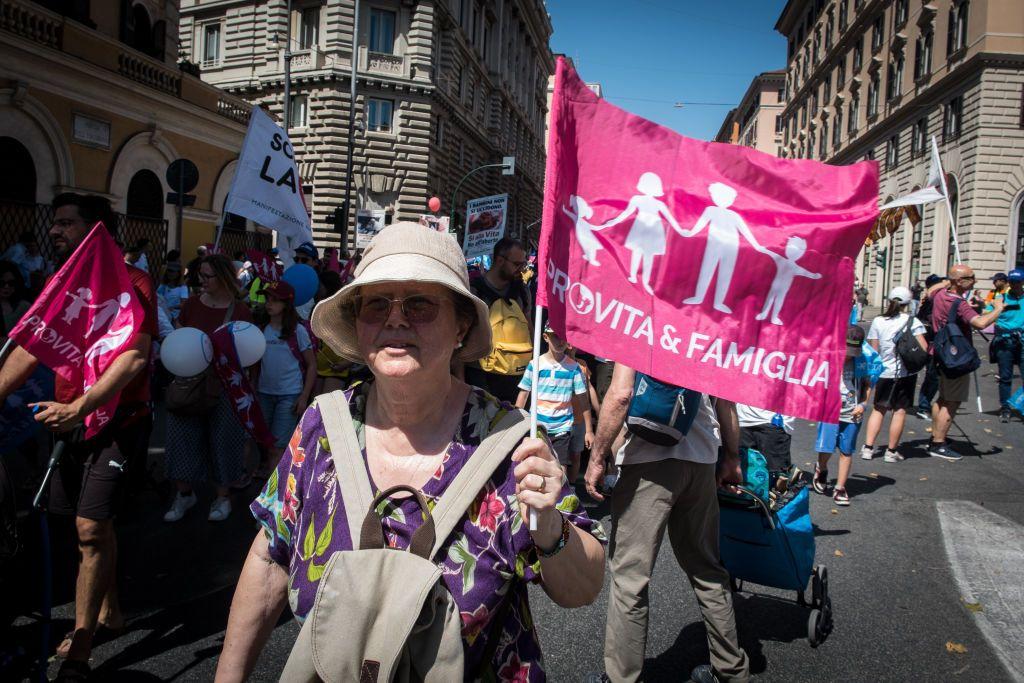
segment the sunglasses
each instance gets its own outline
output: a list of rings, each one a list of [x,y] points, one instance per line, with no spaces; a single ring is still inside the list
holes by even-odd
[[[15,287],[17,283],[16,279],[9,278],[0,279],[0,286],[11,287]]]
[[[382,296],[355,296],[354,301],[354,308],[356,319],[366,324],[383,324],[390,317],[393,305],[399,304],[403,315],[407,321],[413,324],[424,324],[432,322],[437,318],[441,303],[441,298],[427,295],[413,295],[403,298],[392,299]]]

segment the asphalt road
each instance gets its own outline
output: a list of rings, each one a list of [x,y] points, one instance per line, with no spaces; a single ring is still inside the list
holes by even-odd
[[[1024,607],[1021,587],[1002,584],[998,571],[983,590],[972,592],[957,581],[948,556],[937,506],[940,501],[966,501],[998,516],[1008,533],[1018,533],[1024,523],[1023,423],[1001,424],[995,414],[977,414],[973,397],[950,434],[954,443],[967,457],[955,464],[926,456],[929,422],[908,417],[904,463],[855,460],[849,508],[836,508],[829,497],[812,496],[811,509],[816,531],[817,561],[828,566],[836,628],[825,643],[813,650],[806,641],[808,609],[794,604],[794,594],[748,585],[736,596],[737,626],[757,681],[889,681],[1014,680],[979,628],[987,605],[975,596],[982,595],[1019,616],[999,622],[1012,642],[1024,642],[1019,615]],[[224,524],[208,524],[200,506],[178,525],[162,523],[166,492],[159,484],[141,493],[120,525],[122,601],[129,622],[125,633],[95,648],[93,665],[101,681],[212,680],[238,570],[257,526],[241,508]],[[662,549],[652,584],[652,603],[646,674],[649,681],[683,681],[692,667],[708,660],[704,630],[690,588],[666,544]],[[601,668],[607,588],[592,607],[569,611],[554,607],[538,588],[532,601],[551,681],[576,681]],[[282,619],[263,654],[253,681],[276,680],[298,629],[293,620]],[[37,652],[44,626],[26,606],[0,650]],[[31,565],[17,585],[24,590],[5,591],[5,601],[38,605],[39,567]],[[799,421],[793,447],[794,462],[809,469],[813,462],[814,425]],[[67,581],[58,582],[53,637],[70,628],[72,611]],[[984,365],[980,377],[987,409],[996,408],[993,366]],[[20,680],[15,665],[0,660],[0,680]],[[159,479],[160,448],[153,448],[154,479]],[[590,507],[607,524],[606,507]],[[987,531],[979,529],[979,545],[983,550]],[[34,539],[25,552],[39,553]]]

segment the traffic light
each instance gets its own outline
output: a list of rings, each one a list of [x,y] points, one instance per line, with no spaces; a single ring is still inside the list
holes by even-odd
[[[879,247],[875,253],[875,262],[878,267],[884,269],[886,266],[886,248]]]

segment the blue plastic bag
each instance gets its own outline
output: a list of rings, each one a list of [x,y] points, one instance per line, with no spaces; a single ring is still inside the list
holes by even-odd
[[[1024,386],[1012,394],[1008,401],[1009,406],[1021,413],[1024,413]]]
[[[881,375],[884,371],[884,365],[878,352],[873,349],[867,342],[862,342],[861,355],[855,359],[855,375],[859,378],[868,377],[872,386],[876,384]]]

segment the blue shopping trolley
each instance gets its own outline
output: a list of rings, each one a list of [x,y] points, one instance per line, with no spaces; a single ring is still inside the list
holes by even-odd
[[[806,606],[805,591],[810,578],[812,593],[808,623],[808,642],[815,648],[826,639],[833,627],[831,602],[828,592],[828,575],[825,565],[815,565],[815,540],[809,512],[809,496],[806,482],[798,480],[774,501],[768,502],[746,487],[737,487],[739,494],[719,491],[720,515],[720,551],[723,564],[731,575],[733,591],[741,591],[743,581],[780,589],[797,591],[796,602]]]

